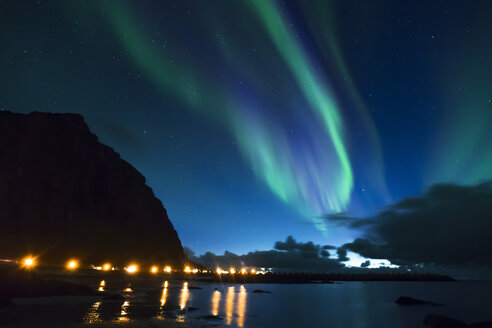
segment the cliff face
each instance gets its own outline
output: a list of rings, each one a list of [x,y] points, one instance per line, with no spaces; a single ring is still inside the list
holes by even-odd
[[[145,183],[145,178],[111,148],[100,143],[95,135],[91,133],[82,116],[74,114],[54,114],[34,112],[26,115],[3,111],[0,115],[0,257],[18,257],[30,253],[40,256],[43,263],[63,263],[70,257],[77,257],[85,264],[98,264],[106,261],[122,265],[134,260],[140,263],[182,264],[185,260],[181,243],[162,204]]]

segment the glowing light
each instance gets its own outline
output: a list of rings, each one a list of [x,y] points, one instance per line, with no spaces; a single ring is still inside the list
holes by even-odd
[[[26,268],[27,269],[33,268],[36,264],[36,261],[34,257],[28,256],[29,257],[25,257],[22,261],[22,266]]]
[[[158,267],[156,266],[152,266],[150,270],[150,272],[154,274],[158,272]]]
[[[103,292],[104,291],[104,287],[102,286],[101,285],[98,289],[99,292]]]
[[[122,291],[126,292],[130,292],[129,293],[134,291],[129,287],[126,288]]]
[[[77,269],[79,265],[77,260],[72,259],[67,262],[66,267],[69,270],[73,270]]]
[[[189,273],[191,272],[191,270],[189,266],[186,266],[184,270],[184,272]]]
[[[104,265],[103,263],[102,270],[105,271],[110,271],[111,269],[112,268],[110,263],[105,263]]]
[[[211,312],[213,316],[218,316],[218,314],[219,308],[221,295],[220,291],[217,290],[216,289],[212,295],[212,302],[211,300],[212,305]]]
[[[246,303],[247,293],[245,287],[241,285],[240,288],[240,292],[238,297],[237,310],[237,325],[238,327],[242,327],[244,326],[246,307]]]
[[[197,269],[193,269],[192,271],[193,273],[197,273],[200,271]]]
[[[165,281],[163,285],[164,288],[167,288],[168,286],[168,281]]]
[[[180,299],[180,309],[183,310],[186,306],[187,300],[188,302],[189,296],[188,283],[186,282],[184,282],[183,287],[181,290]]]
[[[100,286],[105,286],[106,284],[105,280],[103,280],[100,282]]]
[[[220,274],[219,275],[223,273],[223,270],[221,268],[217,268],[216,272],[218,273],[216,274]]]
[[[235,274],[236,272],[234,268],[231,268],[230,271],[231,274]]]
[[[235,291],[235,287],[228,287],[228,289],[226,299],[226,324],[229,325],[231,324],[233,314],[234,302]]]
[[[125,270],[129,273],[132,274],[138,272],[138,266],[134,264],[129,265]]]
[[[248,271],[244,268],[241,269],[241,274],[246,274],[247,272]]]
[[[254,274],[255,274],[256,270],[255,269],[251,269],[251,273]]]
[[[170,273],[171,273],[172,269],[170,266],[166,266],[164,269],[165,272]]]

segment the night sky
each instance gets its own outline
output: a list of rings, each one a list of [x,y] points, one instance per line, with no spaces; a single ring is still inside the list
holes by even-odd
[[[340,246],[366,234],[366,230],[339,224],[335,218],[377,218],[380,210],[411,196],[435,197],[426,191],[437,183],[472,186],[492,178],[492,41],[492,7],[488,1],[279,1],[268,0],[230,1],[25,1],[3,1],[0,7],[0,109],[23,113],[34,111],[81,113],[92,131],[141,172],[165,206],[183,244],[198,253],[232,251],[240,254],[255,250],[270,250],[274,244],[292,234],[296,240]]]

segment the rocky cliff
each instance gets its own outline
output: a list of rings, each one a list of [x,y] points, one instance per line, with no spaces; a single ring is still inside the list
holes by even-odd
[[[55,114],[34,112],[29,114],[18,114],[2,110],[0,114],[0,258],[22,256],[28,253],[39,255],[41,262],[55,264],[63,263],[70,257],[77,257],[85,264],[98,264],[106,261],[123,265],[133,260],[142,263],[181,264],[186,260],[181,244],[162,204],[155,196],[142,175],[111,148],[99,142],[97,136],[91,133],[82,116],[74,114]]]

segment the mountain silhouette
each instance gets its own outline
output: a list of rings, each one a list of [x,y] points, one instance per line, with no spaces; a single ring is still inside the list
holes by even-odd
[[[186,261],[181,243],[162,203],[155,196],[142,175],[111,148],[99,142],[97,136],[91,133],[82,116],[77,114],[58,114],[34,112],[29,114],[22,114],[0,111],[0,258],[18,258],[29,253],[39,256],[39,261],[49,265],[63,264],[68,258],[77,257],[83,265],[110,262],[119,266],[131,262],[178,265]]]

